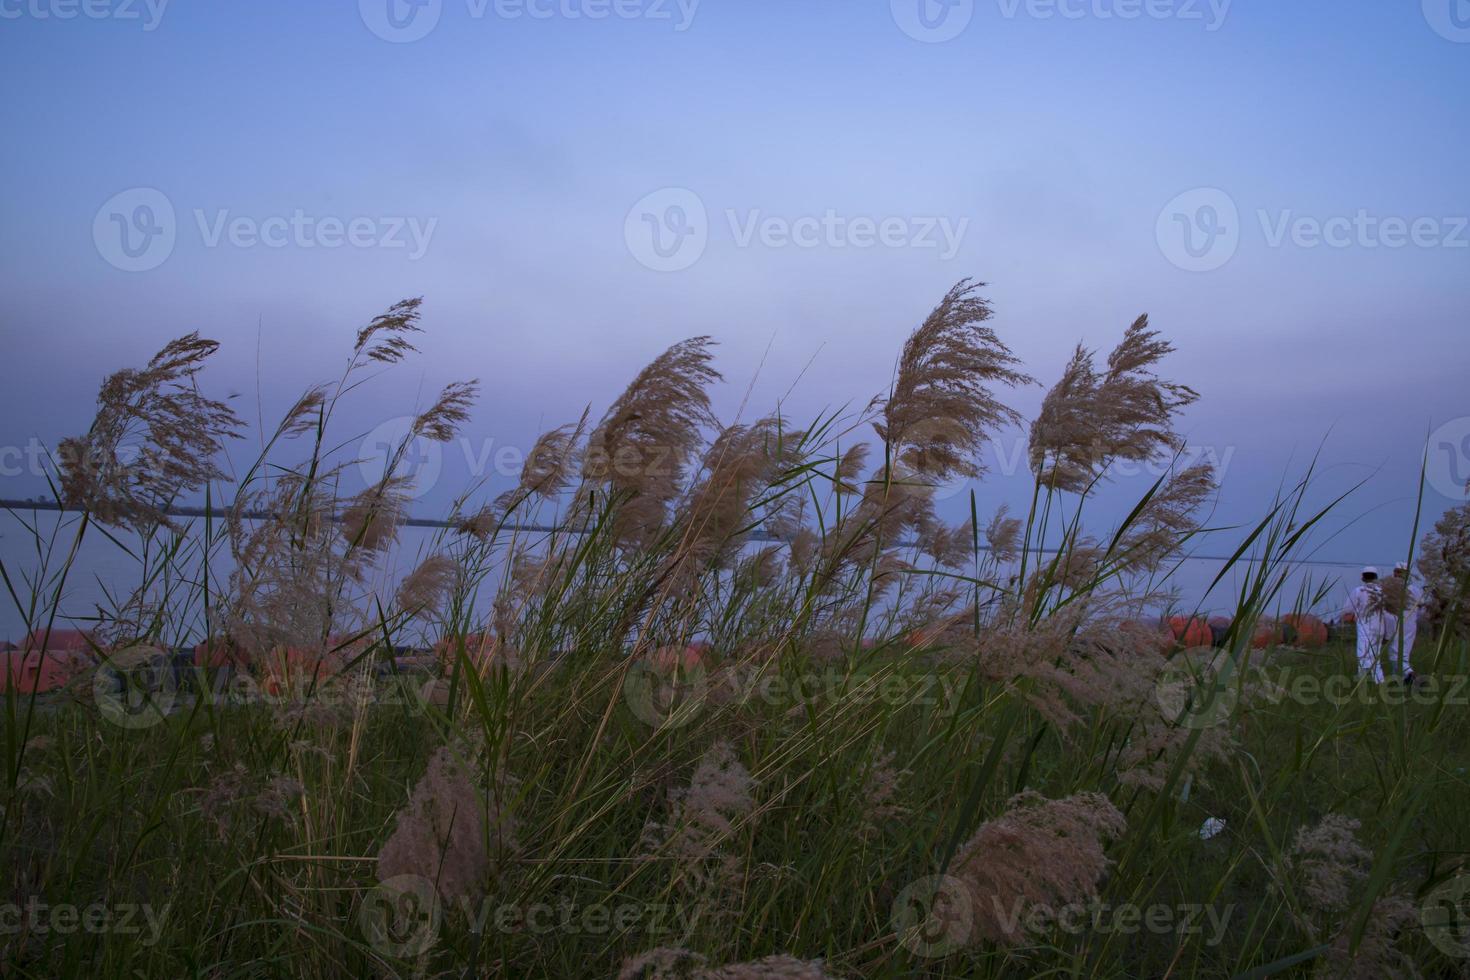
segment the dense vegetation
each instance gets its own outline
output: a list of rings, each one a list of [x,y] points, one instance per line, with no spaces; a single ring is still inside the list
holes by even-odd
[[[342,377],[301,396],[245,471],[226,481],[221,450],[241,428],[227,404],[201,394],[198,375],[215,345],[191,336],[103,384],[95,426],[61,448],[56,495],[78,512],[51,535],[34,522],[35,566],[3,569],[10,596],[39,637],[59,624],[78,540],[102,533],[137,560],[138,579],[87,623],[95,664],[59,693],[6,691],[0,826],[0,958],[15,975],[472,975],[625,977],[1459,975],[1470,962],[1470,929],[1461,917],[1470,806],[1470,651],[1461,614],[1467,569],[1463,512],[1448,514],[1425,542],[1433,628],[1418,638],[1415,685],[1361,680],[1350,648],[1255,643],[1261,626],[1320,603],[1325,590],[1286,590],[1290,569],[1332,507],[1309,508],[1310,471],[1234,535],[1232,622],[1217,646],[1182,651],[1156,623],[1177,604],[1170,573],[1197,542],[1215,482],[1207,466],[1170,468],[1122,519],[1101,530],[1082,518],[1113,464],[1175,458],[1175,421],[1196,395],[1155,373],[1171,348],[1140,317],[1102,364],[1080,347],[1029,428],[1035,496],[1025,517],[1002,512],[948,526],[935,510],[934,486],[981,476],[977,449],[989,432],[1021,421],[1001,394],[1030,382],[988,322],[989,306],[961,282],[907,340],[890,390],[858,413],[718,424],[707,394],[717,375],[706,337],[680,343],[653,362],[603,415],[547,432],[529,454],[518,486],[486,503],[469,487],[430,553],[390,589],[381,578],[407,504],[402,472],[348,495],[333,415],[378,366],[411,354],[419,304],[407,300],[362,329]],[[474,384],[450,385],[405,438],[449,439],[469,416]],[[211,518],[181,522],[168,511],[201,488],[222,505]],[[167,651],[198,643],[200,668],[174,673]]]

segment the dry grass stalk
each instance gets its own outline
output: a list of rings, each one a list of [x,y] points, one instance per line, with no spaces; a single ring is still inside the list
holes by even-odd
[[[837,459],[833,476],[835,482],[844,493],[855,493],[866,467],[871,447],[865,443],[857,443],[844,452]]]
[[[974,541],[972,529],[968,523],[947,527],[937,520],[926,522],[920,529],[917,541],[920,552],[932,559],[938,566],[951,569],[961,568],[971,563],[974,556]]]
[[[1103,795],[1085,792],[1054,801],[1028,790],[1008,801],[1004,813],[985,822],[956,855],[951,873],[968,887],[977,935],[996,943],[1013,944],[1024,941],[1028,910],[1060,913],[1064,908],[1096,897],[1098,884],[1110,864],[1104,852],[1104,841],[1120,836],[1127,829],[1123,814]]]
[[[358,332],[354,348],[353,366],[357,366],[367,361],[389,364],[398,363],[408,354],[417,350],[407,336],[423,331],[418,324],[422,297],[400,300]]]
[[[996,562],[1005,564],[1015,560],[1019,553],[1022,524],[1019,518],[1008,517],[1008,505],[1003,504],[983,531],[983,537],[989,552]]]
[[[273,486],[239,497],[228,525],[235,564],[230,576],[229,602],[224,615],[227,633],[248,657],[259,658],[277,648],[321,649],[330,635],[342,630],[360,614],[344,589],[363,580],[370,551],[352,551],[339,539],[333,513],[337,503],[322,483],[312,485],[296,475],[279,478]],[[263,513],[264,519],[252,521],[242,517],[244,511]]]
[[[1375,583],[1376,587],[1372,591],[1368,605],[1370,611],[1396,618],[1402,615],[1406,609],[1407,589],[1406,580],[1391,576],[1379,580]]]
[[[1358,885],[1367,876],[1373,855],[1357,841],[1360,821],[1338,814],[1327,814],[1314,826],[1297,830],[1288,858],[1288,866],[1298,893],[1314,912],[1340,915],[1352,906]]]
[[[478,395],[478,381],[453,382],[443,388],[434,405],[416,417],[410,427],[411,437],[420,436],[438,442],[450,442],[460,427],[469,417],[469,410]]]
[[[440,747],[430,759],[427,770],[412,792],[407,806],[399,812],[396,829],[383,846],[378,858],[378,874],[380,881],[409,873],[432,880],[445,901],[478,900],[487,893],[498,857],[518,848],[516,823],[503,802],[507,781],[488,793],[480,788],[468,763],[448,747]]]
[[[1394,946],[1404,927],[1418,920],[1417,907],[1400,893],[1391,891],[1377,899],[1369,913],[1357,950],[1351,950],[1352,913],[1372,868],[1372,853],[1358,841],[1359,821],[1339,814],[1327,814],[1315,826],[1298,829],[1283,868],[1309,913],[1307,919],[1292,915],[1314,942],[1322,942],[1323,935],[1331,936],[1331,946],[1315,967],[1314,976],[1366,980],[1370,978],[1418,976],[1412,961]]]
[[[1048,616],[1033,626],[1024,623],[990,627],[973,642],[973,653],[980,676],[990,682],[1004,686],[1063,731],[1081,720],[1082,713],[1094,707],[1118,707],[1136,699],[1150,686],[1158,658],[1149,664],[1131,643],[1119,642],[1099,625],[1085,626],[1088,612],[1080,602]]]
[[[397,606],[411,616],[425,614],[436,615],[441,611],[460,570],[458,562],[452,557],[445,555],[432,555],[419,564],[400,584],[396,597]]]
[[[1178,552],[1182,543],[1200,527],[1196,515],[1218,489],[1213,468],[1209,463],[1199,463],[1174,473],[1145,504],[1119,546],[1122,564],[1131,569],[1153,569]]]
[[[1439,625],[1452,625],[1463,635],[1470,635],[1470,501],[1444,513],[1422,541],[1417,566],[1425,584],[1425,607],[1432,621]]]
[[[539,436],[523,463],[517,486],[498,497],[494,509],[501,514],[510,514],[524,502],[532,499],[549,500],[561,494],[568,486],[573,470],[573,458],[580,444],[588,419],[588,415],[585,411],[577,423],[564,425],[546,432]],[[478,529],[470,531],[481,537],[487,536],[489,532]]]
[[[908,339],[903,348],[893,389],[883,405],[882,419],[873,427],[892,449],[896,459],[909,470],[937,483],[960,476],[975,477],[982,471],[980,448],[987,431],[1021,421],[1018,414],[995,398],[992,385],[1020,386],[1034,381],[1014,368],[1018,361],[991,328],[981,325],[993,315],[986,301],[975,294],[984,284],[963,280],[955,285]]]
[[[670,791],[671,813],[667,825],[650,824],[644,831],[645,843],[650,851],[670,856],[676,860],[681,876],[698,887],[734,879],[738,868],[734,856],[720,856],[721,845],[735,832],[736,823],[753,812],[755,780],[740,762],[728,742],[720,741],[711,746],[697,766],[687,787]],[[721,858],[713,869],[706,865],[714,858]]]
[[[675,344],[643,369],[611,407],[589,438],[581,468],[585,480],[634,497],[632,512],[620,515],[621,538],[637,541],[665,520],[667,505],[680,493],[704,428],[714,425],[707,388],[722,376],[711,367],[710,337],[697,337]]]
[[[734,425],[726,428],[718,435],[705,455],[702,478],[691,491],[685,514],[688,536],[681,550],[698,565],[727,566],[739,552],[755,520],[751,512],[756,497],[776,480],[790,457],[790,440],[799,440],[799,434],[783,433],[777,419],[767,418],[751,425]]]
[[[1182,441],[1173,428],[1175,416],[1199,397],[1191,388],[1160,379],[1152,369],[1175,348],[1148,327],[1147,316],[1141,316],[1129,327],[1119,345],[1109,354],[1106,371],[1097,372],[1092,353],[1079,345],[1056,386],[1049,391],[1031,428],[1030,459],[1032,470],[1043,485],[1062,492],[1085,493],[1110,463],[1117,461],[1143,462],[1179,448]]]
[[[216,461],[225,439],[237,436],[241,424],[228,405],[202,396],[195,381],[206,359],[217,350],[218,344],[192,333],[166,344],[143,369],[120,370],[106,379],[98,392],[98,411],[86,435],[63,440],[58,449],[61,497],[71,505],[86,508],[97,522],[113,526],[131,525],[140,529],[170,524],[164,510],[182,493],[224,476]]]

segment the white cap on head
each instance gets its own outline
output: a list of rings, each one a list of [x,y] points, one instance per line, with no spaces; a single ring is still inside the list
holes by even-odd
[[[1370,565],[1364,567],[1361,574],[1366,575],[1370,574],[1374,575],[1378,575],[1378,569],[1374,566]]]
[[[1395,564],[1394,569],[1395,572],[1402,571],[1407,571],[1408,569],[1407,563],[1400,561]]]

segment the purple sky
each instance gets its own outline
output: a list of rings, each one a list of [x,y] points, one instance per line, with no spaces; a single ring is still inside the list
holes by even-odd
[[[452,445],[419,507],[432,514],[498,449],[523,450],[542,429],[603,408],[643,364],[676,339],[705,332],[720,339],[721,416],[769,410],[799,378],[784,407],[797,421],[883,390],[904,337],[951,284],[966,276],[988,281],[999,333],[1048,386],[1078,341],[1106,350],[1141,311],[1180,346],[1169,372],[1203,394],[1185,424],[1191,443],[1227,465],[1217,522],[1249,521],[1324,442],[1321,497],[1368,478],[1337,523],[1362,518],[1323,549],[1340,560],[1385,560],[1406,551],[1422,452],[1430,440],[1429,518],[1454,503],[1453,481],[1470,477],[1470,126],[1470,4],[1457,0],[1368,5],[1312,0],[880,0],[789,3],[750,0],[375,0],[334,4],[167,4],[102,0],[0,0],[0,77],[5,81],[0,316],[8,357],[0,484],[8,498],[43,492],[24,451],[85,429],[99,380],[193,328],[224,343],[205,385],[273,418],[309,383],[336,375],[357,327],[401,296],[426,296],[424,351],[348,407],[346,431],[360,436],[421,406],[448,380],[478,376],[486,389],[463,445]],[[996,471],[977,487],[983,508],[1027,497],[1030,475],[990,457]],[[999,458],[1017,458],[1019,432],[999,439]],[[1141,476],[1121,481],[1116,500],[1147,489]],[[1042,388],[1013,399],[1030,416]],[[18,561],[9,529],[0,553]]]

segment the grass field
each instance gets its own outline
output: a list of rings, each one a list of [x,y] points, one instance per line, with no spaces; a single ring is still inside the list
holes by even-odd
[[[1275,688],[1246,695],[1225,720],[1237,745],[1165,794],[1128,786],[1114,767],[1121,735],[1104,724],[1068,739],[1014,699],[952,669],[955,695],[901,658],[875,650],[864,674],[891,680],[886,694],[782,698],[779,684],[743,686],[744,700],[725,700],[711,680],[661,729],[646,724],[608,659],[576,658],[537,685],[492,674],[459,723],[412,686],[381,685],[362,708],[284,723],[278,708],[183,700],[163,722],[128,732],[80,705],[37,715],[19,784],[6,798],[5,864],[15,885],[54,904],[152,907],[132,914],[137,931],[30,930],[5,936],[5,960],[21,975],[337,975],[403,972],[614,976],[625,958],[660,945],[698,950],[714,962],[748,961],[784,951],[823,961],[832,975],[1229,976],[1318,951],[1384,893],[1409,897],[1416,913],[1389,940],[1427,975],[1454,975],[1465,934],[1451,923],[1426,932],[1417,913],[1463,858],[1470,760],[1470,704],[1449,678],[1465,676],[1465,664],[1420,662],[1422,676],[1448,679],[1404,698],[1359,684],[1313,700],[1303,679],[1349,678],[1350,651],[1270,652]],[[1009,943],[968,945],[970,924],[929,914],[929,896],[910,887],[939,873],[949,846],[1023,787],[1055,799],[1090,790],[1109,794],[1127,819],[1127,830],[1107,847],[1113,866],[1071,919]],[[408,912],[394,930],[373,930],[377,855],[435,748],[457,734],[480,751],[494,745],[513,833],[483,860],[484,890],[443,902],[437,923]],[[1359,839],[1372,857],[1354,866],[1349,907],[1319,919],[1281,884],[1294,835],[1332,812],[1360,820]],[[723,743],[751,776],[748,800],[733,791],[724,827],[689,815],[684,825],[714,838],[664,852],[648,829],[676,817],[669,790],[685,785],[715,743]],[[773,677],[801,675],[794,657],[767,666]],[[1207,818],[1225,821],[1217,836],[1200,839]]]
[[[343,377],[302,396],[214,517],[177,524],[168,503],[225,477],[214,461],[238,424],[194,383],[211,345],[190,337],[104,385],[97,424],[62,453],[57,493],[80,513],[36,545],[34,568],[4,570],[12,601],[36,629],[58,624],[78,541],[104,533],[135,558],[139,576],[89,622],[99,663],[57,693],[6,692],[0,826],[0,963],[14,976],[1004,977],[1463,976],[1469,967],[1470,651],[1454,599],[1415,648],[1416,685],[1366,683],[1342,640],[1314,649],[1252,642],[1276,616],[1322,605],[1326,590],[1284,594],[1290,568],[1332,507],[1307,507],[1310,471],[1234,535],[1232,625],[1215,648],[1179,650],[1156,623],[1173,606],[1169,570],[1201,538],[1213,475],[1193,468],[1161,477],[1126,516],[1090,533],[1081,515],[1112,460],[1169,457],[1175,418],[1194,394],[1153,374],[1170,348],[1140,320],[1101,369],[1081,350],[1030,426],[1035,502],[1024,519],[1003,513],[946,526],[932,508],[932,485],[978,474],[973,451],[986,430],[1019,421],[995,391],[1029,383],[988,326],[989,308],[961,283],[908,340],[890,392],[857,415],[717,426],[705,390],[717,378],[702,339],[676,346],[648,368],[601,420],[553,429],[529,455],[518,486],[483,506],[470,487],[434,549],[395,590],[372,585],[404,506],[391,465],[379,486],[344,495],[331,418],[369,364],[393,364],[411,352],[418,304],[400,304],[360,333]],[[467,416],[474,386],[460,385],[420,416],[414,435],[446,439]],[[171,675],[164,651],[207,640],[200,658],[237,664]],[[870,422],[879,437],[873,466],[858,449]],[[1431,557],[1448,561],[1443,522]]]

